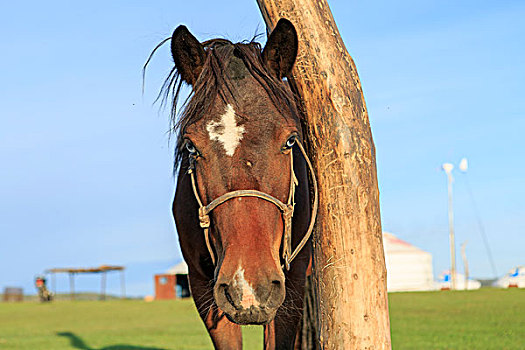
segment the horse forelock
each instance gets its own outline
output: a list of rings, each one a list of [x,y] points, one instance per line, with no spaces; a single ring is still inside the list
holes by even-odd
[[[171,108],[171,119],[170,135],[176,136],[175,159],[175,172],[180,166],[183,156],[184,133],[188,127],[203,118],[218,100],[227,105],[231,105],[237,109],[238,101],[234,86],[234,80],[242,78],[244,74],[248,74],[256,80],[263,92],[267,94],[271,102],[281,114],[290,116],[298,121],[301,115],[297,111],[297,98],[285,84],[272,76],[265,66],[261,55],[262,49],[260,44],[254,41],[248,42],[233,43],[229,40],[217,38],[202,43],[207,55],[202,72],[194,85],[190,94],[181,106],[181,110],[176,109],[183,82],[178,71],[174,67],[166,79],[159,94],[163,104],[170,100]]]

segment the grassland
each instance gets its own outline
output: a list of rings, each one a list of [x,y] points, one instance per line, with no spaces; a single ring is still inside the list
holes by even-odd
[[[212,345],[191,301],[187,300],[168,301],[148,303],[136,300],[109,300],[104,302],[92,301],[61,301],[49,304],[41,304],[29,302],[16,304],[0,303],[0,349],[33,349],[136,350],[211,349]],[[500,290],[486,289],[481,291],[461,292],[399,293],[389,295],[393,345],[394,349],[525,349],[525,290]],[[260,349],[262,345],[262,332],[260,327],[246,327],[244,331],[245,349]]]
[[[525,290],[482,289],[477,291],[410,293],[397,293],[389,295],[393,349],[479,349],[525,349]]]

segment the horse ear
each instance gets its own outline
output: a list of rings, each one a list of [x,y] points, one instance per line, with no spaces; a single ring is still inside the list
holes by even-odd
[[[184,25],[180,25],[175,30],[171,39],[171,50],[175,65],[175,66],[183,81],[191,85],[195,83],[201,72],[206,58],[206,54],[202,45],[189,31]]]
[[[269,71],[280,80],[284,77],[288,77],[293,67],[298,51],[298,39],[296,30],[292,23],[288,19],[281,18],[278,22],[275,28],[270,35],[262,54],[263,61]]]

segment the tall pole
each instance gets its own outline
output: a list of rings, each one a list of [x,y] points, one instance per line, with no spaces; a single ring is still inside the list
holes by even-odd
[[[468,290],[468,285],[469,273],[468,262],[466,254],[466,247],[467,241],[466,241],[461,244],[461,253],[463,261],[464,269],[464,289],[467,290]]]
[[[456,289],[456,272],[455,249],[455,240],[454,227],[453,204],[453,188],[452,190],[453,177],[452,175],[453,165],[449,163],[445,163],[442,167],[445,172],[447,176],[448,190],[448,213],[449,235],[450,253],[451,265],[450,269],[451,275],[451,289],[454,290]]]
[[[313,259],[313,288],[317,297],[317,337],[322,349],[390,349],[391,345],[386,284],[386,274],[380,217],[375,148],[362,89],[355,65],[345,46],[326,0],[257,0],[269,32],[273,29],[280,18],[286,18],[292,22],[298,34],[299,52],[290,81],[293,89],[300,95],[306,122],[306,141],[319,184],[319,209],[316,230],[313,237],[314,254]]]

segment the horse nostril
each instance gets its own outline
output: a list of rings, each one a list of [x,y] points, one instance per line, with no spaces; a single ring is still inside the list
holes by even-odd
[[[217,287],[217,291],[221,294],[226,294],[229,287],[230,286],[226,283],[219,283]]]
[[[270,281],[272,282],[266,287],[267,292],[265,306],[271,309],[276,308],[280,306],[284,300],[285,296],[284,279],[276,278]]]
[[[231,306],[236,307],[232,297],[229,292],[229,285],[225,283],[221,283],[220,285],[219,283],[219,289],[224,295],[229,304],[230,302]]]
[[[279,294],[284,289],[283,286],[283,282],[284,281],[275,279],[271,281],[270,289],[270,293],[275,295],[275,293]]]

